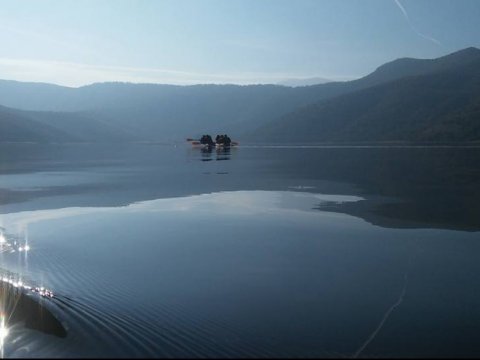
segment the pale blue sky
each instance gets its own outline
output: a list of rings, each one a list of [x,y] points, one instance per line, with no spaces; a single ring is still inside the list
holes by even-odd
[[[41,81],[73,86],[105,81],[120,81],[182,84],[203,83],[274,83],[287,78],[320,77],[336,80],[349,79],[364,76],[383,63],[401,57],[433,58],[470,46],[480,47],[480,1],[474,0],[170,0],[0,0],[0,78],[27,81]]]

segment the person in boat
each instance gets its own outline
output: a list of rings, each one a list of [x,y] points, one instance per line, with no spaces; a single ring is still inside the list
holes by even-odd
[[[202,144],[211,146],[215,144],[214,143],[210,135],[203,135],[200,140],[201,145]]]
[[[223,135],[224,139],[224,145],[226,146],[230,146],[231,144],[231,139],[227,136],[229,135],[225,134]]]
[[[222,135],[217,135],[215,139],[216,144],[226,146],[230,146],[231,144],[231,140],[226,133]]]
[[[225,140],[224,137],[224,135],[217,135],[216,138],[216,144],[223,145]]]

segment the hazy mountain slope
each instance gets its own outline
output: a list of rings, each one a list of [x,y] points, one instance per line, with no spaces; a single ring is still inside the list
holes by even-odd
[[[139,140],[139,138],[120,127],[105,123],[104,121],[94,118],[87,113],[49,112],[45,112],[21,111],[21,114],[39,123],[58,130],[80,141],[95,142],[113,142]]]
[[[136,132],[141,136],[153,139],[175,139],[198,135],[204,133],[222,133],[227,132],[235,134],[246,129],[253,129],[265,122],[288,112],[295,108],[315,101],[317,97],[296,93],[294,89],[278,86],[260,85],[256,86],[208,85],[200,85],[181,89],[175,94],[164,95],[160,101],[149,101],[144,99],[134,103],[125,102],[121,105],[95,111],[95,115],[113,124],[120,124],[125,128]]]
[[[358,80],[292,88],[283,86],[265,85],[240,86],[234,85],[206,85],[184,86],[145,84],[113,83],[95,84],[78,88],[70,88],[47,84],[25,83],[10,81],[0,81],[0,104],[26,110],[45,111],[80,112],[85,119],[81,120],[78,114],[73,116],[76,120],[63,124],[62,116],[36,117],[43,122],[71,132],[86,135],[96,121],[99,127],[97,139],[125,138],[151,140],[176,140],[189,136],[195,136],[205,133],[229,133],[236,137],[304,106],[395,80],[406,76],[431,74],[466,65],[480,58],[480,50],[472,47],[440,58],[431,60],[399,59],[381,66],[371,74]]]
[[[77,89],[56,85],[44,83],[39,83],[21,82],[10,80],[0,80],[0,103],[1,105],[17,109],[27,110],[50,111],[68,111],[72,110],[71,106],[72,100],[76,95]]]
[[[203,85],[183,86],[152,84],[111,83],[100,83],[76,88],[72,88],[49,84],[37,83],[28,83],[5,80],[0,80],[0,104],[9,107],[26,110],[51,111],[77,111],[107,109],[123,107],[166,104],[174,99],[196,99],[207,107],[231,102],[230,97],[237,96],[239,101],[247,100],[252,103],[259,96],[268,103],[268,100],[277,100],[277,104],[281,104],[287,99],[291,99],[293,107],[301,98],[307,101],[327,98],[408,76],[425,74],[465,65],[480,58],[480,50],[472,47],[435,59],[413,59],[407,58],[394,60],[379,67],[372,73],[360,79],[346,82],[333,82],[310,86],[304,86],[292,89],[284,86],[264,85],[241,86],[235,85]]]
[[[216,132],[235,131],[248,127],[253,128],[266,119],[274,118],[299,106],[307,104],[316,100],[314,94],[294,93],[294,89],[282,86],[266,85],[239,86],[233,85],[207,85],[185,86],[115,83],[94,84],[76,89],[65,88],[65,93],[46,101],[44,96],[40,96],[39,100],[31,101],[32,93],[42,88],[43,84],[29,88],[31,84],[4,82],[0,82],[0,103],[13,107],[30,110],[80,111],[87,112],[90,118],[104,122],[146,139],[172,139],[202,132]],[[19,96],[22,88],[27,95]],[[16,86],[14,93],[9,89]]]
[[[441,57],[433,59],[425,59],[403,58],[386,63],[380,66],[373,72],[361,78],[355,80],[343,82],[334,82],[306,87],[296,88],[295,90],[302,93],[304,95],[311,92],[315,93],[317,101],[334,97],[385,83],[405,77],[425,75],[469,65],[470,64],[480,60],[480,49],[474,47],[470,47]]]
[[[0,142],[52,142],[75,141],[76,138],[64,132],[47,125],[39,123],[25,116],[20,112],[13,109],[0,106]]]
[[[407,77],[304,107],[262,127],[252,134],[253,139],[259,141],[299,142],[304,141],[312,142],[317,141],[455,141],[480,140],[480,59],[467,65],[444,71],[435,72],[428,75]]]
[[[325,78],[317,77],[313,77],[311,78],[289,78],[282,81],[275,83],[278,85],[293,87],[307,86],[323,84],[328,83],[333,81]]]
[[[36,112],[14,109],[0,106],[0,141],[23,141],[46,142],[113,142],[139,140],[135,136],[115,127],[92,118],[86,114],[76,113],[54,112]]]
[[[480,60],[480,50],[474,47],[470,47],[435,59],[424,59],[404,58],[398,59],[380,66],[372,73],[361,79],[355,81],[362,83],[362,87],[370,86],[379,84],[409,76],[424,75],[470,65],[468,64]]]

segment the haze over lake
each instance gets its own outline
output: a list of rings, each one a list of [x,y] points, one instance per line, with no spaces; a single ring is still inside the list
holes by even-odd
[[[69,331],[64,339],[16,325],[11,329],[4,347],[5,356],[54,356],[257,357],[448,356],[478,356],[477,327],[480,319],[477,249],[479,245],[478,189],[480,149],[476,147],[402,147],[246,146],[225,151],[206,151],[172,144],[115,146],[85,144],[69,145],[1,144],[3,158],[1,224],[7,238],[28,242],[29,252],[2,252],[2,267],[24,281],[51,289],[55,296],[44,300]],[[437,207],[446,205],[451,216],[437,216]],[[314,161],[316,166],[304,166],[306,160]]]

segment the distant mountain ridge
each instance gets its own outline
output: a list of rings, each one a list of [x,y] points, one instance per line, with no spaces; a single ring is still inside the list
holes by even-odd
[[[380,66],[372,73],[363,78],[363,81],[366,81],[375,84],[386,82],[408,76],[425,75],[431,73],[442,71],[458,67],[465,66],[478,60],[480,60],[480,50],[474,47],[470,47],[435,59],[425,59],[403,58],[398,59]]]
[[[294,87],[305,86],[309,86],[328,83],[333,81],[328,79],[319,77],[313,77],[311,78],[292,78],[286,79],[277,83],[277,85],[280,85]]]
[[[412,75],[319,102],[297,109],[293,112],[263,126],[250,135],[255,139],[274,142],[363,141],[480,141],[480,58],[478,49],[470,61],[458,63],[447,66],[440,62],[436,62],[433,67],[420,69],[411,67],[410,60],[408,74],[415,72],[420,75]]]
[[[0,80],[0,103],[11,109],[0,108],[0,126],[14,126],[13,119],[18,119],[17,136],[22,130],[32,138],[56,141],[62,138],[80,141],[173,141],[206,133],[231,133],[236,138],[261,141],[344,141],[351,139],[378,141],[382,139],[429,139],[450,138],[462,141],[473,137],[478,111],[476,72],[480,58],[480,49],[468,48],[436,59],[398,59],[378,67],[374,72],[357,80],[296,87],[273,85],[200,85],[186,86],[120,83],[100,83],[78,88],[72,88],[49,84]],[[0,141],[5,141],[8,131],[0,135]],[[438,106],[446,101],[450,106]],[[399,119],[400,113],[406,117]]]
[[[59,139],[67,142],[76,140],[76,138],[71,136],[56,128],[37,122],[26,116],[20,111],[1,106],[0,107],[0,142],[42,142],[51,141],[55,139]]]

